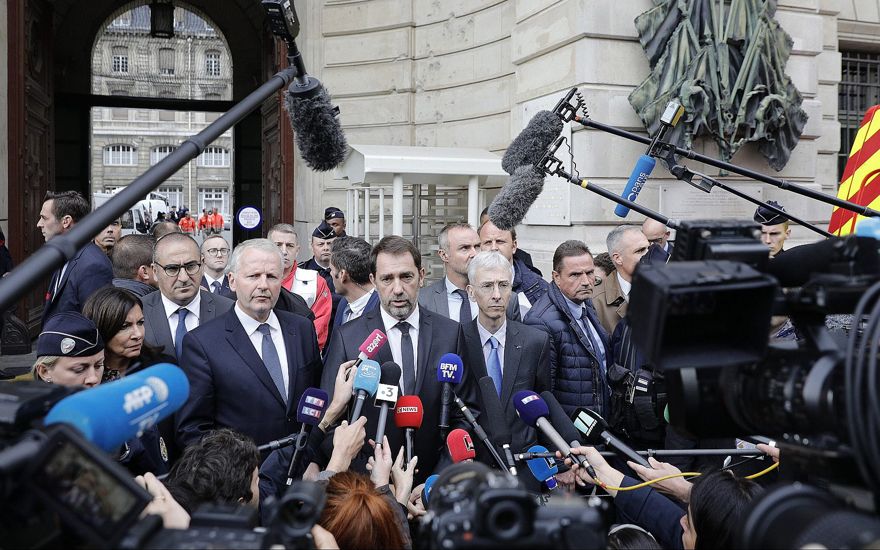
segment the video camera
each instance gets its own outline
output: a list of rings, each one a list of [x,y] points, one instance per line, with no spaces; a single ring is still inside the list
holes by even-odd
[[[607,526],[604,515],[606,507],[596,496],[586,501],[579,498],[555,499],[545,506],[539,505],[539,498],[525,490],[515,479],[493,470],[480,463],[460,463],[446,468],[433,485],[428,513],[422,518],[420,533],[421,546],[427,548],[526,548],[545,546],[562,549],[575,548],[604,548]]]

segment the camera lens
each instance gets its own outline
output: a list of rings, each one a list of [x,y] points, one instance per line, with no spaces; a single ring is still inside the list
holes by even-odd
[[[531,521],[518,502],[504,501],[498,501],[491,506],[486,514],[486,528],[490,536],[496,540],[512,540],[523,536],[527,525],[530,525]]]

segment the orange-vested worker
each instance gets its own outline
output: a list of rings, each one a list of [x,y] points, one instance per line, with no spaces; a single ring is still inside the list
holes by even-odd
[[[205,209],[203,209],[202,214],[198,222],[198,228],[199,232],[206,232],[208,224],[208,215]]]
[[[182,232],[190,235],[194,235],[196,230],[196,222],[191,216],[187,210],[184,217],[180,219],[179,224],[178,224]]]
[[[218,213],[218,209],[216,207],[213,209],[213,213],[208,216],[208,224],[209,230],[215,234],[219,234],[223,231],[224,221],[222,215]]]

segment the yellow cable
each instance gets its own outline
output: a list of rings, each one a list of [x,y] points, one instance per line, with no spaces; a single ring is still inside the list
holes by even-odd
[[[751,480],[762,476],[772,471],[777,468],[778,468],[779,464],[778,462],[774,462],[771,466],[759,472],[745,477],[745,479]]]
[[[659,482],[678,477],[696,477],[703,474],[696,472],[682,472],[684,473],[673,474],[640,483],[636,485],[625,487],[618,487],[608,486],[594,477],[596,484],[606,490],[625,491],[630,491],[646,487]],[[744,477],[750,480],[760,477],[778,468],[779,463],[775,462],[770,466],[763,470],[754,474]]]

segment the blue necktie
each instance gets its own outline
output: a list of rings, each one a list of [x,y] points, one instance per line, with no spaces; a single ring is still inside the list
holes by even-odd
[[[182,346],[184,337],[187,332],[185,321],[188,311],[186,308],[181,308],[177,310],[178,320],[175,336],[175,346],[177,358],[179,360],[182,354]]]
[[[270,333],[270,326],[264,323],[258,327],[258,331],[263,334],[262,345],[262,360],[285,404],[288,402],[286,390],[284,386],[281,363],[276,349]]]
[[[491,347],[488,359],[487,366],[489,376],[492,378],[497,392],[500,398],[502,387],[502,368],[499,356],[498,349],[499,343],[494,336],[491,336],[488,341]]]
[[[340,324],[344,324],[349,320],[348,317],[351,313],[351,309],[349,304],[347,303],[344,308],[342,314],[342,323]]]
[[[221,286],[220,282],[216,281],[214,281],[211,285],[212,289],[212,293],[216,294],[220,294],[219,293]]]
[[[464,323],[468,322],[472,320],[472,311],[470,307],[469,299],[468,295],[466,291],[462,289],[456,289],[454,292],[460,296],[462,300],[462,303],[460,307],[459,318],[459,322]]]

